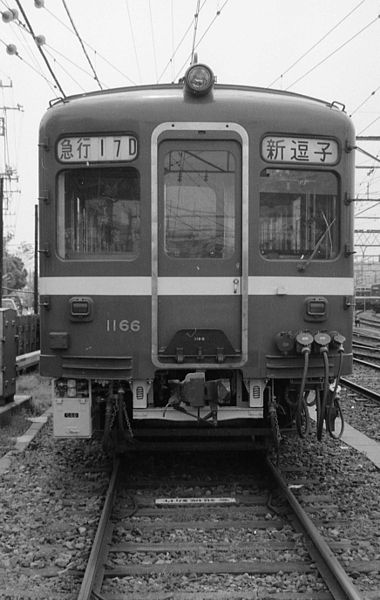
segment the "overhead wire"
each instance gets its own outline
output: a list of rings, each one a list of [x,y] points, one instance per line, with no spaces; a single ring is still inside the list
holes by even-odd
[[[48,48],[53,59],[66,74],[76,83],[77,83],[73,76],[69,73],[66,70],[61,63],[58,62],[54,56],[54,53],[58,55],[63,59],[75,67],[83,73],[89,77],[93,77],[90,72],[84,68],[80,66],[65,55],[49,44],[45,43],[45,48]],[[105,83],[101,81],[102,87],[107,87]],[[78,84],[81,89],[85,91],[83,87],[79,84]]]
[[[32,47],[28,44],[25,35],[33,36],[27,25],[17,18],[9,24],[14,26],[12,30],[17,38],[22,47],[24,52],[28,55],[33,64],[31,64],[24,58],[20,54],[16,48],[17,52],[16,53],[18,57],[25,65],[43,78],[48,84],[55,95],[56,89],[49,78],[45,77],[41,68],[41,65],[33,51],[36,47],[35,42]],[[10,10],[4,0],[1,0],[3,5]],[[5,45],[8,53],[8,44],[1,40]]]
[[[59,82],[44,53],[40,45],[37,43],[37,47],[50,73],[57,86],[63,97],[66,97],[65,93]],[[34,40],[36,40],[36,37],[34,33],[33,29],[23,8],[20,2],[20,0],[16,0],[17,5],[24,19],[29,30],[32,35]]]
[[[376,18],[371,21],[364,27],[338,47],[327,56],[316,64],[305,73],[301,76],[297,78],[297,79],[285,89],[288,90],[308,75],[334,55],[353,40],[365,31],[379,19],[380,15],[377,15]]]
[[[164,74],[167,70],[170,65],[174,66],[173,65],[173,60],[179,49],[182,45],[188,34],[192,28],[193,26],[194,20],[194,16],[182,36],[170,58],[163,70],[159,78],[158,79],[158,83],[159,83]],[[203,2],[199,9],[198,14],[200,13],[207,1],[208,0],[203,0]],[[176,75],[174,75],[174,70],[173,72],[172,81],[174,81],[176,77]]]
[[[138,56],[136,42],[134,32],[134,27],[133,27],[131,15],[129,5],[129,1],[125,0],[126,4],[126,7],[129,21],[129,25],[131,34],[135,57],[137,69],[138,70],[139,82],[141,83],[142,80],[141,73],[140,65]]]
[[[174,54],[174,13],[173,0],[171,0],[171,47],[172,57]],[[172,80],[174,80],[174,73],[175,67],[173,61],[171,61],[172,73]]]
[[[95,79],[101,89],[103,89],[95,69],[90,59],[85,47],[82,39],[75,24],[71,14],[68,8],[67,4],[65,0],[61,0],[71,24],[72,27],[77,37],[82,48],[84,54],[89,64]]]
[[[49,47],[51,51],[52,51],[59,55],[79,70],[85,73],[89,77],[93,77],[93,75],[84,69],[65,55],[45,42],[43,47]],[[29,45],[22,42],[24,50],[28,53],[35,65],[34,71],[42,75],[40,72],[40,66],[38,61],[31,49]],[[74,78],[72,74],[67,71],[63,65],[54,58],[53,59],[56,63],[82,91],[86,91],[80,83]],[[33,34],[23,22],[18,19],[14,23],[21,30],[21,34],[25,33],[33,37]],[[123,77],[127,78],[130,83],[134,84],[134,82],[128,78],[126,74],[120,71],[104,57],[100,57],[113,68],[120,73]],[[71,34],[75,35],[72,29],[64,23],[50,11],[48,11],[50,15],[57,19],[61,25],[65,27]],[[31,67],[30,63],[28,63],[23,59],[24,63],[29,67]],[[100,81],[100,86],[106,87],[105,83]],[[43,76],[46,82],[50,82],[47,78]],[[56,94],[54,87],[50,86],[53,90]],[[88,44],[86,45],[93,50]],[[17,28],[16,31],[16,36],[17,34]]]
[[[380,119],[380,116],[377,117],[363,129],[356,135],[360,135],[362,134],[368,129],[376,122]]]
[[[54,92],[55,94],[55,88],[52,83],[50,79],[43,74],[41,70],[37,70],[34,66],[29,63],[24,59],[22,57],[17,51],[15,55],[18,59],[22,61],[27,67],[31,69],[37,74],[45,80]],[[0,38],[0,42],[4,44],[6,48],[8,47],[8,43],[1,39]]]
[[[371,94],[367,97],[353,110],[349,116],[351,117],[365,104],[380,90],[380,86],[378,86],[375,90],[371,92]]]
[[[112,63],[108,59],[103,56],[92,46],[87,42],[83,39],[84,45],[88,48],[93,52],[106,63],[114,70],[129,81],[131,84],[135,85],[135,82],[126,74],[119,69]],[[49,15],[53,18],[58,22],[66,29],[70,32],[71,35],[75,35],[72,29],[58,17],[50,10],[45,6],[42,7],[49,13]]]
[[[81,83],[76,80],[73,76],[62,64],[57,61],[53,54],[49,50],[50,46],[48,46],[46,50],[47,54],[51,57],[54,62],[54,63],[58,64],[59,68],[68,76],[71,81],[77,85],[82,92],[86,92],[86,90],[82,85]],[[71,62],[70,60],[65,57],[65,59]],[[90,73],[86,72],[87,76],[88,75]]]
[[[266,86],[269,88],[273,85],[292,69],[295,66],[313,50],[323,41],[336,29],[352,14],[367,0],[362,0],[349,12],[337,23],[325,34],[295,61],[279,76],[275,79],[269,84]]]
[[[153,53],[155,72],[155,79],[157,83],[158,81],[157,60],[156,46],[155,41],[155,35],[153,23],[152,11],[151,4],[151,0],[149,0],[149,9],[150,19],[151,33],[152,41]]]
[[[194,16],[194,24],[193,39],[191,55],[190,63],[193,64],[194,60],[195,48],[196,38],[198,23],[200,4],[200,0],[197,0],[197,5],[196,12]]]
[[[196,44],[194,48],[194,50],[199,46],[217,19],[227,4],[229,0],[225,0],[220,9],[217,10],[215,15],[208,26],[199,40]],[[188,63],[189,59],[190,59],[192,54],[191,53],[189,54],[186,60],[178,71],[176,76],[178,76],[182,72],[184,68]]]

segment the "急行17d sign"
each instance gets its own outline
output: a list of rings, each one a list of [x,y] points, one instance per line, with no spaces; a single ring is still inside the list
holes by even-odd
[[[131,135],[120,135],[118,136],[74,136],[61,138],[58,142],[57,147],[57,157],[60,162],[70,163],[130,161],[136,158],[138,150],[137,138]]]

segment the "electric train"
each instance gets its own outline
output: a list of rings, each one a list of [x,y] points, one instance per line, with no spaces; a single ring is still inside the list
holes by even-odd
[[[283,430],[297,429],[302,436],[308,429],[308,404],[316,403],[318,439],[326,426],[334,438],[340,434],[339,377],[352,371],[353,273],[353,220],[354,160],[355,132],[342,105],[288,92],[247,86],[218,84],[209,66],[193,63],[179,83],[103,90],[53,101],[41,121],[39,141],[40,196],[39,201],[40,240],[41,374],[53,378],[54,436],[88,438],[101,431],[106,443],[123,437],[130,443],[147,443],[156,438],[177,441],[250,438],[258,447],[279,441]]]

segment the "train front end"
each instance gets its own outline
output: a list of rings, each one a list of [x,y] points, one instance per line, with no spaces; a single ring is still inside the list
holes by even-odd
[[[350,372],[353,282],[352,263],[353,128],[347,117],[337,106],[299,95],[238,86],[215,86],[213,74],[205,65],[195,65],[179,85],[129,88],[72,97],[49,108],[40,129],[40,235],[41,373],[53,378],[54,434],[58,437],[89,437],[101,430],[107,444],[123,438],[127,443],[153,439],[248,438],[260,447],[272,439],[278,442],[281,429],[305,428],[310,398],[322,407],[337,396],[339,375]]]

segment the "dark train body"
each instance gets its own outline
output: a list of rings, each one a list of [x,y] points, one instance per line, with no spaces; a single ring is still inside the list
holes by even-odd
[[[380,313],[380,283],[376,283],[371,285],[371,292],[372,300],[371,305],[375,313]]]
[[[312,389],[318,394],[340,374],[351,372],[351,335],[353,315],[352,208],[345,200],[353,196],[355,134],[347,115],[334,105],[300,95],[240,86],[214,85],[207,93],[193,92],[182,84],[119,89],[70,97],[51,106],[40,127],[40,241],[41,373],[54,378],[54,426],[57,437],[89,437],[97,428],[104,428],[108,437],[117,426],[137,439],[156,435],[220,436],[249,435],[262,442],[278,427],[291,425],[297,398]]]

